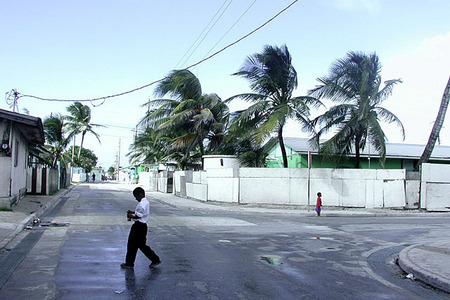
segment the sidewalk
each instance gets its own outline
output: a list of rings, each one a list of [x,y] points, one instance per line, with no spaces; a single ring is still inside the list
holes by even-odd
[[[0,250],[6,249],[9,250],[7,246],[14,238],[28,226],[32,226],[33,220],[40,217],[47,210],[57,204],[62,197],[71,191],[74,186],[69,186],[68,188],[62,189],[52,196],[32,195],[27,195],[22,199],[20,200],[18,204],[12,207],[12,211],[0,211]]]
[[[398,261],[401,268],[406,272],[413,275],[415,279],[418,279],[424,282],[447,292],[450,293],[450,241],[444,241],[442,242],[438,242],[411,246],[406,248],[400,252]]]
[[[444,241],[427,244],[410,246],[401,251],[399,257],[399,264],[404,271],[429,284],[450,293],[450,241]],[[33,220],[40,217],[44,212],[58,203],[61,198],[69,193],[76,186],[70,186],[69,188],[61,190],[53,196],[40,196],[28,195],[21,200],[18,205],[14,206],[10,212],[0,212],[0,251],[8,250],[8,244],[29,225],[32,225]],[[290,214],[305,217],[316,217],[313,209],[298,208],[285,206],[243,205],[215,202],[203,202],[177,197],[171,194],[167,194],[151,191],[146,191],[147,197],[170,206],[191,210],[228,211],[273,214]],[[435,216],[444,216],[441,214],[426,213],[411,211],[373,210],[353,209],[341,210],[324,208],[322,212],[322,217],[367,217],[390,216],[394,217]],[[444,215],[450,218],[450,214]]]

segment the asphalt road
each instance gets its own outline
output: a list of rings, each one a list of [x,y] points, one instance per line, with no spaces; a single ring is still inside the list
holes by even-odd
[[[438,216],[428,217],[309,217],[278,213],[260,213],[248,210],[242,212],[182,209],[150,197],[151,214],[149,225],[148,242],[162,259],[162,264],[153,270],[148,267],[150,262],[139,252],[134,270],[126,270],[119,268],[125,257],[127,237],[131,223],[126,220],[126,210],[133,209],[137,203],[131,195],[131,186],[98,183],[79,185],[42,219],[42,226],[23,233],[12,252],[14,271],[0,291],[0,299],[235,299],[449,299],[449,295],[408,279],[395,264],[395,257],[406,245],[450,238],[450,225],[447,218]]]

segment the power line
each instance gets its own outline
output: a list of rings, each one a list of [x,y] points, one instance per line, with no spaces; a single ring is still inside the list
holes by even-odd
[[[231,5],[232,1],[230,1],[227,6],[222,12],[220,15],[216,20],[213,25],[212,25],[208,31],[203,37],[197,45],[193,50],[190,55],[186,58],[182,65],[183,66],[189,59],[191,57],[201,44],[211,31],[213,28],[217,23],[226,11],[230,5]]]
[[[222,52],[238,43],[264,27],[276,18],[287,10],[297,2],[299,0],[295,0],[290,4],[267,21],[249,33],[240,38],[234,42],[228,45],[214,53],[198,62],[187,67],[184,69],[189,69],[202,63],[221,53]]]
[[[67,99],[45,98],[32,95],[21,94],[17,92],[18,97],[21,98],[26,97],[44,101],[57,102],[90,102],[102,100],[106,101],[108,99],[117,97],[132,93],[146,88],[162,81],[168,77],[166,77],[159,79],[142,86],[135,88],[131,90],[120,93],[102,97],[87,99]],[[242,37],[203,59],[185,68],[185,70],[192,68],[201,64],[240,42],[250,36],[264,27],[290,8],[300,0],[295,0],[271,18],[258,27]]]
[[[243,17],[250,9],[256,2],[258,0],[254,0],[250,5],[243,13],[233,24],[222,36],[206,54],[205,57],[211,53],[212,51],[222,40],[234,27]]]
[[[201,33],[200,33],[196,39],[177,64],[176,63],[175,69],[177,69],[181,62],[188,54],[200,38],[213,21],[222,9],[227,2],[230,0],[225,0],[222,5],[217,11],[214,16],[213,16],[209,22],[204,28]]]

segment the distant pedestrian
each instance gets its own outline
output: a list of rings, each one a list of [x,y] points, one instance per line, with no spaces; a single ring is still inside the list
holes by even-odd
[[[322,204],[322,198],[321,200],[322,195],[321,192],[318,192],[317,195],[317,199],[315,211],[316,211],[318,217],[320,217],[321,210]]]
[[[95,181],[96,176],[94,172],[92,175],[92,179],[94,183]]]
[[[140,187],[136,187],[133,192],[135,199],[139,202],[136,207],[135,211],[128,210],[127,215],[128,221],[135,221],[130,230],[127,245],[127,251],[125,263],[120,264],[122,268],[133,268],[138,248],[151,262],[150,269],[160,264],[161,261],[157,254],[146,244],[147,228],[147,224],[149,216],[149,203],[145,196],[145,191]]]

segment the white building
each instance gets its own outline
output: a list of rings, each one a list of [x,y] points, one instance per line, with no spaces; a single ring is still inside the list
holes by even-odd
[[[27,188],[27,173],[28,161],[31,147],[44,144],[44,134],[42,122],[40,118],[0,109],[0,203],[1,207],[9,207],[20,200],[26,194]]]

